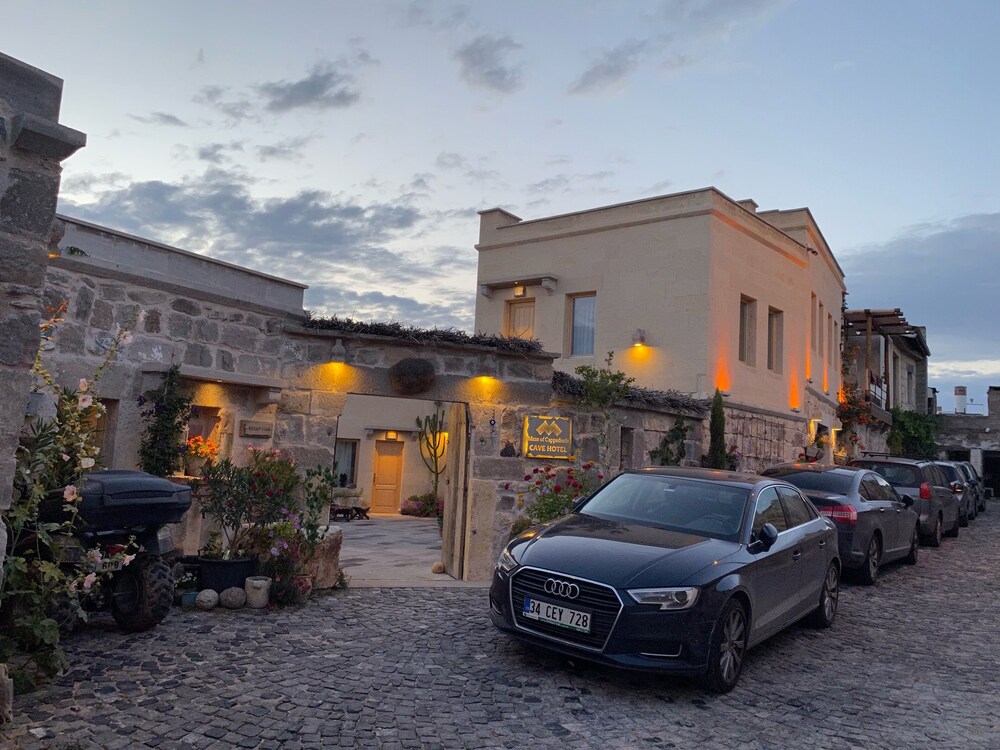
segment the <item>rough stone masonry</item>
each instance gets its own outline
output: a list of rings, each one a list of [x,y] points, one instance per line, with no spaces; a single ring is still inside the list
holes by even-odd
[[[86,144],[85,134],[58,124],[62,90],[62,80],[0,53],[0,512],[10,507],[15,461],[15,448],[24,419],[31,379],[30,371],[39,343],[40,303],[61,173],[60,162]],[[0,564],[6,548],[6,528],[0,523]]]

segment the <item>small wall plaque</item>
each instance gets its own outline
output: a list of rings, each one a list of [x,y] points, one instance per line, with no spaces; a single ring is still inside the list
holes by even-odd
[[[240,425],[240,437],[263,438],[268,439],[272,437],[274,427],[272,423],[259,421],[241,420]]]

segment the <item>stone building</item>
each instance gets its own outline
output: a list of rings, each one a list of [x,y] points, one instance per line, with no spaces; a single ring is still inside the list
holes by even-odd
[[[592,365],[614,351],[615,363],[644,386],[709,396],[718,388],[727,399],[727,438],[742,455],[742,467],[756,471],[775,462],[794,459],[820,436],[838,428],[837,399],[840,382],[841,305],[845,289],[843,273],[809,209],[758,211],[754,200],[734,201],[714,188],[709,188],[526,221],[499,208],[481,212],[475,330],[538,338],[550,351],[561,352],[553,366],[570,373],[579,365]]]
[[[61,256],[51,259],[43,293],[48,306],[68,301],[66,319],[56,332],[56,347],[45,355],[45,363],[61,382],[72,384],[92,373],[117,328],[136,320],[132,342],[108,368],[96,389],[108,412],[102,430],[106,465],[111,468],[135,468],[142,424],[137,397],[157,385],[170,365],[177,363],[197,407],[188,430],[219,443],[222,455],[241,461],[249,444],[282,447],[304,465],[335,465],[347,484],[354,484],[374,511],[398,513],[402,499],[431,489],[431,476],[420,457],[415,418],[442,410],[447,436],[440,491],[445,501],[444,561],[448,572],[461,579],[486,579],[517,513],[516,496],[526,474],[546,461],[525,456],[525,416],[566,417],[574,432],[569,451],[584,459],[597,458],[601,421],[578,408],[564,390],[554,389],[553,356],[522,342],[497,343],[463,334],[433,336],[400,326],[348,326],[308,320],[302,305],[306,286],[64,216],[66,227]],[[639,408],[623,407],[612,430],[608,459],[617,468],[649,464],[649,453],[681,415],[697,429],[705,404],[678,394],[662,394],[651,400],[647,392]],[[399,382],[399,363],[420,360],[427,376],[417,390]]]
[[[974,465],[989,487],[993,487],[994,495],[1000,497],[1000,386],[990,386],[987,395],[987,415],[969,413],[939,414],[937,440],[942,452],[941,457],[950,460],[969,461]]]

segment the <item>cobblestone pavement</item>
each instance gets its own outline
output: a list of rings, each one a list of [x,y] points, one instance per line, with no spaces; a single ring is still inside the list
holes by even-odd
[[[738,689],[723,698],[704,693],[687,681],[621,673],[598,667],[573,667],[559,659],[518,645],[490,629],[484,589],[452,588],[349,589],[315,601],[295,612],[175,613],[150,633],[126,636],[106,625],[89,629],[67,643],[74,671],[20,702],[16,723],[0,730],[0,745],[16,748],[317,748],[321,747],[448,748],[805,748],[1000,748],[1000,619],[997,615],[1000,503],[991,509],[939,550],[921,549],[919,567],[891,566],[876,588],[846,587],[836,627],[823,633],[798,625],[752,651]]]

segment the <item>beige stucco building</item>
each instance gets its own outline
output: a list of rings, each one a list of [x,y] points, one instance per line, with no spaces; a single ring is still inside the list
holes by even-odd
[[[809,209],[758,211],[754,200],[734,201],[713,187],[529,221],[498,208],[481,212],[476,331],[538,338],[546,350],[562,353],[553,366],[568,373],[581,364],[598,365],[608,352],[615,352],[615,365],[646,386],[708,396],[717,388],[728,398],[730,436],[750,469],[795,457],[816,434],[840,428],[836,413],[840,374],[841,307],[845,289],[843,273]]]

